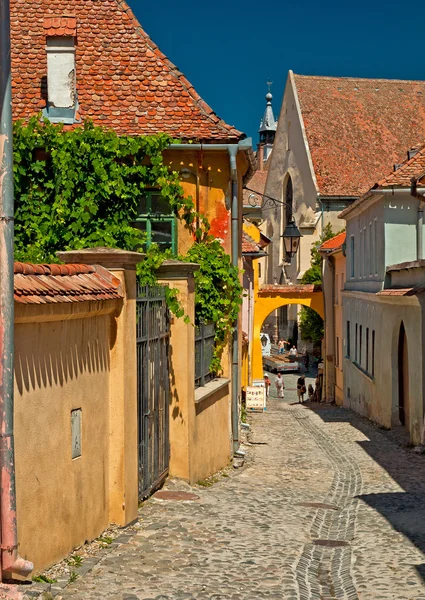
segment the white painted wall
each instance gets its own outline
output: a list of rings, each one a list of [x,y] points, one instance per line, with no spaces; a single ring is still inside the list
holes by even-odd
[[[75,57],[74,37],[58,37],[48,37],[46,46],[47,56],[47,71],[48,101],[49,105],[59,108],[71,108],[75,106],[76,94]]]

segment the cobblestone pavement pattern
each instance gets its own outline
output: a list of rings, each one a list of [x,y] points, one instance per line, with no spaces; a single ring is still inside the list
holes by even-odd
[[[286,376],[285,401],[271,398],[266,413],[251,416],[252,432],[247,448],[250,459],[247,467],[207,488],[170,481],[166,488],[193,492],[200,498],[189,502],[149,500],[140,510],[139,530],[123,544],[114,549],[87,574],[66,588],[62,595],[63,600],[184,600],[262,600],[425,600],[425,550],[424,457],[397,446],[392,433],[381,430],[347,410],[322,405],[314,407],[295,405],[295,376]]]

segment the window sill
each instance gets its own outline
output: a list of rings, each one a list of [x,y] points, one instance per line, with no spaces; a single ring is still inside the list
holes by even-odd
[[[198,387],[195,391],[195,404],[198,404],[213,395],[213,394],[229,385],[231,379],[225,378],[217,378],[204,385],[206,386]]]
[[[375,381],[375,376],[372,375],[363,369],[359,364],[354,361],[351,361],[352,360],[348,357],[344,357],[348,360],[350,360],[350,361],[354,367],[364,376],[369,380],[374,383]]]

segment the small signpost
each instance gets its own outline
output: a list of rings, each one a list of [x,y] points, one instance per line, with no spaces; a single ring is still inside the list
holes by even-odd
[[[266,409],[266,391],[264,381],[262,386],[258,385],[248,386],[246,389],[246,407],[247,411],[256,412],[264,412]]]

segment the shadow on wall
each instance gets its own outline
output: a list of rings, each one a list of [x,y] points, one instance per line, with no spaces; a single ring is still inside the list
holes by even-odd
[[[110,316],[102,316],[88,319],[24,324],[16,324],[15,329],[15,381],[20,394],[39,388],[63,386],[85,372],[91,373],[110,371],[110,350],[115,343],[116,331],[115,319],[111,319],[111,328],[107,322]]]
[[[348,422],[365,436],[367,440],[357,442],[368,455],[389,474],[392,479],[404,490],[396,492],[363,494],[357,497],[383,516],[390,523],[394,530],[402,534],[425,555],[425,456],[416,454],[400,446],[400,442],[407,445],[408,433],[400,428],[389,431],[383,430],[347,409],[337,408],[321,408],[311,407],[324,422]],[[419,575],[425,583],[425,564],[414,565]]]

